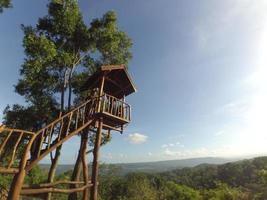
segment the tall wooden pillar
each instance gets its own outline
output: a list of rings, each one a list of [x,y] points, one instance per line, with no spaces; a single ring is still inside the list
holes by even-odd
[[[99,162],[99,151],[101,143],[101,139],[103,123],[103,119],[101,116],[98,120],[98,129],[96,134],[96,138],[94,147],[94,151],[93,155],[94,155],[93,161],[92,172],[91,183],[94,185],[91,187],[90,196],[90,200],[97,200],[98,192],[98,180]],[[98,112],[100,112],[102,103],[101,100],[102,95],[104,94],[103,91],[105,79],[105,77],[103,74],[99,87],[99,97],[98,108]]]
[[[91,188],[90,196],[90,200],[97,200],[98,192],[98,182],[99,164],[99,151],[101,143],[102,127],[103,123],[103,119],[101,118],[100,117],[98,124],[98,128],[96,136],[95,144],[94,149],[93,167],[92,172],[91,182],[93,185]]]

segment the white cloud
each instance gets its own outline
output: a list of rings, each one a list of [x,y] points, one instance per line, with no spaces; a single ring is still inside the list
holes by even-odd
[[[148,152],[148,156],[152,156],[153,154],[150,152]]]
[[[226,131],[222,130],[217,132],[213,135],[217,136],[220,136],[224,134],[225,132]]]
[[[124,154],[120,153],[119,156],[119,158],[127,158],[128,156]]]
[[[160,147],[165,149],[167,149],[165,148],[172,147],[176,146],[183,147],[185,146],[183,145],[178,141],[175,143],[164,144]]]
[[[164,144],[160,147],[165,148],[169,147],[168,146],[167,144]]]
[[[164,154],[168,156],[180,156],[182,153],[179,151],[173,151],[168,148],[164,150]]]
[[[108,154],[105,154],[102,156],[104,159],[111,160],[113,159],[113,157],[111,153],[106,153]]]
[[[256,148],[252,141],[252,143],[248,143],[247,139],[246,139],[239,144],[235,144],[227,145],[221,147],[215,148],[205,148],[205,147],[194,149],[184,149],[179,151],[170,149],[168,148],[164,149],[164,150],[161,155],[166,159],[183,159],[188,158],[209,157],[237,157],[247,155],[260,154],[258,155],[266,154],[267,152],[265,143],[266,145],[267,137],[262,143],[258,143],[257,147]],[[246,148],[243,147],[246,146]]]
[[[174,158],[189,158],[200,157],[213,156],[215,155],[214,150],[209,150],[205,148],[202,148],[190,150],[185,150],[179,151],[171,150],[168,148],[164,150],[163,154],[166,156]]]
[[[148,136],[138,133],[132,133],[134,134],[129,134],[128,139],[130,142],[130,143],[135,144],[141,144],[147,141],[148,137]]]

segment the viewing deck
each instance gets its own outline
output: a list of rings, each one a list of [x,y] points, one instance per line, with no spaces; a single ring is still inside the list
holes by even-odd
[[[104,126],[111,128],[120,128],[131,121],[131,106],[124,101],[113,96],[106,94],[105,94],[99,98],[99,100],[96,105],[100,105],[101,106],[97,108],[96,106],[96,110],[95,114],[99,115],[103,118],[103,122]],[[100,100],[100,104],[99,103]]]

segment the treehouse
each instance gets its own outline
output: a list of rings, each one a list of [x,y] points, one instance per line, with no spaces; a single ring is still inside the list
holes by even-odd
[[[126,67],[123,65],[110,65],[100,67],[86,82],[81,88],[82,91],[88,91],[88,97],[92,99],[94,98],[95,105],[94,114],[97,118],[102,118],[103,122],[103,129],[120,131],[121,133],[123,130],[123,126],[131,121],[131,106],[125,102],[125,97],[136,91],[136,89],[130,76],[127,71]]]
[[[81,88],[81,91],[88,92],[88,98],[81,104],[62,115],[36,132],[10,128],[4,126],[0,126],[0,174],[14,174],[8,193],[8,200],[17,200],[22,195],[37,195],[47,193],[61,193],[70,194],[69,199],[73,199],[71,195],[79,192],[83,192],[82,200],[89,200],[97,200],[99,160],[99,152],[101,144],[102,136],[106,131],[110,135],[111,130],[123,132],[123,127],[131,121],[131,106],[125,102],[125,97],[136,91],[135,87],[124,65],[113,65],[111,66],[102,66],[91,76]],[[32,185],[23,185],[25,177],[30,171],[35,166],[48,155],[73,137],[81,134],[81,142],[78,156],[82,162],[83,180],[80,182],[75,179],[71,180],[63,180],[55,182],[43,183]],[[89,177],[87,161],[86,155],[89,136],[91,136],[92,132],[95,132],[95,137],[93,153],[93,160],[91,178]],[[62,190],[62,184],[70,186]],[[9,149],[12,145],[12,150]]]

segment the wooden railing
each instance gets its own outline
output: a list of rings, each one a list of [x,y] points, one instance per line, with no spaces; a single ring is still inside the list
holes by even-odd
[[[113,96],[106,94],[104,94],[104,95],[100,97],[100,102],[101,100],[100,106],[101,104],[99,112],[106,113],[108,114],[116,117],[128,122],[130,122],[131,118],[131,106],[123,101]]]
[[[54,121],[38,131],[36,133],[22,130],[8,128],[0,125],[0,173],[17,173],[19,164],[21,160],[29,159],[28,160],[26,168],[28,172],[34,165],[57,147],[70,138],[80,132],[91,123],[94,111],[96,101],[90,99],[64,115],[60,117]],[[30,150],[30,155],[26,157],[23,157],[24,152]]]
[[[101,113],[108,114],[109,116],[118,118],[127,122],[131,121],[131,109],[130,105],[115,97],[107,94],[105,94],[99,98],[90,99],[64,115],[60,117],[40,130],[35,133],[28,131],[8,128],[0,125],[0,173],[17,173],[19,164],[21,159],[26,159],[28,160],[26,168],[28,171],[38,162],[57,147],[74,135],[80,132],[92,122],[92,116],[96,113]],[[30,154],[27,158],[23,158],[24,149],[30,149]]]
[[[29,170],[40,160],[57,147],[74,135],[75,135],[81,131],[92,122],[92,116],[94,113],[94,101],[90,99],[76,108],[67,113],[40,130],[36,133],[36,137],[33,148],[35,155],[31,155],[31,159],[29,161],[29,166],[25,169]]]
[[[35,133],[23,130],[7,128],[8,127],[1,126],[0,129],[0,172],[5,173],[17,173],[18,171],[18,167],[19,163],[16,159],[21,156],[23,152],[22,151],[27,145],[31,139],[32,140],[34,136],[35,138]]]
[[[87,184],[82,181],[76,181],[60,180],[62,181],[57,181],[52,183],[48,183],[31,185],[23,185],[21,193],[21,195],[33,195],[45,193],[51,192],[49,193],[63,193],[68,194],[76,192],[80,192],[85,190],[92,186],[91,182],[89,181]],[[58,187],[58,188],[55,186],[69,185],[75,185],[79,185],[79,186],[72,189],[67,188],[65,189],[61,188],[63,187]]]

